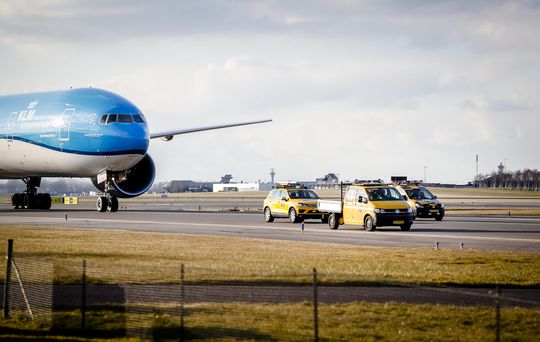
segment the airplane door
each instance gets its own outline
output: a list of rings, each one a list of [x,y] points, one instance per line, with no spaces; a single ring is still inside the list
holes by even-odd
[[[18,114],[17,112],[11,112],[9,116],[7,125],[6,134],[6,142],[8,150],[8,152],[12,151],[13,147],[14,128],[16,123],[16,119]]]
[[[70,139],[70,132],[71,122],[73,115],[75,111],[75,108],[67,108],[69,109],[65,109],[62,115],[62,123],[59,129],[59,132],[58,137],[60,141],[69,141]]]

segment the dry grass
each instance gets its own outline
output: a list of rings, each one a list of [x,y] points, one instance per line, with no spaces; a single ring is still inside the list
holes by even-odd
[[[488,341],[495,339],[495,313],[492,307],[462,307],[442,305],[416,305],[391,303],[381,304],[360,302],[346,304],[328,305],[319,305],[319,340],[326,341]],[[274,304],[223,303],[187,305],[185,319],[185,337],[190,340],[203,341],[225,341],[254,340],[277,341],[313,341],[313,308],[310,303]],[[80,319],[78,311],[55,312],[54,320],[55,330],[51,331],[34,323],[0,320],[1,339],[10,339],[18,340],[31,338],[79,341],[95,341],[105,339],[115,341],[135,341],[124,337],[126,314],[121,309],[90,309],[87,316],[87,331],[83,334],[78,330]],[[524,341],[535,341],[540,333],[540,309],[509,308],[501,310],[501,340]],[[152,333],[157,340],[169,339],[177,341],[179,331],[178,316],[151,311],[146,314],[138,314],[137,320],[153,328]]]
[[[540,209],[489,209],[491,208],[483,209],[476,209],[466,208],[462,209],[452,208],[447,208],[444,215],[464,215],[468,216],[485,215],[493,215],[516,216],[540,216]]]
[[[317,267],[323,281],[340,283],[355,282],[385,282],[389,281],[434,284],[488,285],[499,284],[528,286],[540,284],[540,259],[537,254],[494,251],[460,250],[437,250],[426,248],[399,248],[371,247],[240,238],[176,234],[128,232],[122,231],[11,227],[5,226],[0,229],[0,240],[15,239],[15,252],[38,257],[42,260],[60,261],[64,264],[74,263],[78,266],[83,258],[88,261],[90,280],[96,282],[121,282],[114,277],[116,265],[130,265],[139,267],[136,282],[171,282],[177,280],[177,268],[183,262],[191,272],[189,280],[239,280],[266,281],[273,280],[299,282],[309,281],[309,273],[313,266]],[[77,282],[80,277],[79,267],[75,273],[58,272],[57,280],[61,282]],[[103,269],[113,270],[110,277],[104,277]],[[0,276],[4,276],[4,263],[0,263]],[[200,268],[208,269],[213,271],[194,272]]]
[[[540,192],[532,191],[506,190],[502,189],[480,188],[448,188],[430,187],[429,190],[436,195],[441,197],[448,198],[471,198],[494,197],[507,197],[524,198],[522,197],[540,198]]]

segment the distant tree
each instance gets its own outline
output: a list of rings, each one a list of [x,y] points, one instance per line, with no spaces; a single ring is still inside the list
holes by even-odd
[[[511,172],[501,173],[493,172],[489,175],[478,175],[477,180],[478,186],[483,187],[499,188],[517,190],[540,191],[540,172],[536,169],[525,169]]]

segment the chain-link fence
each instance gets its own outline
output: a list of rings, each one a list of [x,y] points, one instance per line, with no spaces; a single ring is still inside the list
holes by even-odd
[[[98,262],[88,263],[83,260],[57,260],[45,262],[40,257],[14,253],[9,261],[12,266],[3,289],[3,312],[13,320],[38,322],[42,335],[51,332],[56,336],[112,338],[135,337],[147,340],[300,340],[415,340],[495,340],[506,334],[518,340],[526,340],[537,335],[540,331],[538,322],[540,302],[537,289],[503,289],[501,294],[494,289],[422,286],[414,284],[382,282],[368,286],[360,283],[328,283],[325,274],[320,274],[314,269],[304,273],[256,274],[231,270],[199,268],[187,265],[169,266],[105,265]]]
[[[53,293],[53,268],[51,263],[45,262],[38,260],[26,258],[14,258],[10,255],[6,260],[6,277],[7,281],[2,288],[3,317],[14,317],[21,320],[34,320],[46,325],[50,325],[52,321]]]

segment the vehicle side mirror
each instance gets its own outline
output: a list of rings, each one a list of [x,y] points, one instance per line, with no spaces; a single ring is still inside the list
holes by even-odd
[[[433,199],[437,199],[437,195],[436,197],[434,194]]]
[[[359,197],[359,202],[362,203],[366,203],[368,202],[366,197],[360,196]]]
[[[288,201],[287,197],[282,197],[281,200],[284,201]]]
[[[408,201],[408,199],[406,195],[403,195],[403,199],[407,201]]]

